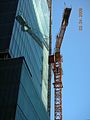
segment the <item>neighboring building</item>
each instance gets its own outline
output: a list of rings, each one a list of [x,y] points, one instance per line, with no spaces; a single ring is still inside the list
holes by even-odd
[[[0,53],[0,82],[4,85],[0,86],[0,120],[43,120],[47,120],[49,119],[47,111],[47,104],[48,100],[47,96],[48,88],[48,58],[49,30],[49,11],[48,7],[47,0],[10,0],[12,1],[6,0],[0,0]],[[8,114],[9,109],[11,113],[12,114]],[[3,116],[9,116],[4,119]],[[13,92],[16,91],[15,95],[14,96]],[[7,94],[11,91],[11,94]],[[11,95],[12,93],[13,95],[13,99]],[[7,82],[8,88],[6,85]],[[9,107],[12,106],[12,108]],[[4,99],[5,101],[2,100]],[[2,112],[2,117],[1,115]]]

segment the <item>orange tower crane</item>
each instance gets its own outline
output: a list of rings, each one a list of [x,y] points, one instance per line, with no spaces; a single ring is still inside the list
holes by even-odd
[[[68,24],[69,17],[71,12],[71,8],[65,8],[64,11],[63,17],[61,25],[61,29],[59,33],[56,38],[56,40],[55,53],[52,55],[50,55],[49,62],[51,65],[52,63],[54,75],[54,84],[53,82],[54,88],[54,120],[62,120],[62,87],[63,89],[62,80],[62,56],[60,54],[60,50],[62,42],[66,28]]]

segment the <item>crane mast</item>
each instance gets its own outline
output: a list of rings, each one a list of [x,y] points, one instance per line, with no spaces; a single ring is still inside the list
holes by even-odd
[[[68,24],[69,17],[71,12],[71,8],[65,8],[64,10],[63,17],[61,25],[61,28],[59,33],[56,38],[55,53],[52,55],[50,55],[49,62],[51,65],[52,63],[54,75],[54,84],[53,82],[54,88],[54,120],[62,120],[62,90],[63,86],[62,81],[62,57],[60,53],[60,50],[64,35],[66,28]]]

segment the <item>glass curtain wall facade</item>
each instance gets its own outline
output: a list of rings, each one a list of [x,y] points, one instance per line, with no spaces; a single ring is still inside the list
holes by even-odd
[[[20,81],[21,69],[22,64],[22,60],[20,59],[9,59],[5,60],[0,60],[0,120],[15,120],[15,115],[17,103],[18,94]]]
[[[11,57],[15,57],[24,56],[30,70],[32,74],[33,78],[33,83],[36,89],[36,90],[41,98],[45,106],[45,107],[47,111],[47,93],[48,87],[47,89],[48,83],[48,51],[44,45],[43,44],[43,48],[40,47],[28,32],[23,31],[21,27],[22,27],[19,22],[15,19],[14,26],[12,34],[11,43],[10,42],[9,52],[11,56]],[[49,11],[48,7],[47,2],[46,0],[26,0],[28,1],[23,0],[19,0],[17,9],[16,16],[21,15],[25,20],[35,34],[36,35],[37,35],[41,42],[46,41],[47,45],[49,42]]]
[[[47,113],[40,98],[39,97],[35,88],[32,80],[32,76],[28,67],[25,61],[24,57],[18,57],[20,58],[16,58],[4,60],[0,60],[0,74],[1,72],[0,79],[0,120],[49,120]]]
[[[37,93],[37,92],[34,86],[33,82],[33,78],[29,70],[28,69],[27,65],[26,65],[25,61],[23,61],[22,66],[21,73],[20,82],[19,91],[17,104],[16,115],[15,120],[49,120],[49,118],[46,111],[44,106],[43,105],[42,101]]]
[[[0,0],[0,52],[4,50],[4,51],[8,51],[8,50],[10,43],[12,31],[15,17],[17,5],[18,4],[18,0],[10,0],[12,1],[6,0]]]
[[[8,95],[12,101],[11,97],[9,93],[10,89],[12,91],[12,84],[17,92],[17,96],[14,102],[14,104],[12,103],[15,107],[13,108],[14,112],[12,113],[14,117],[9,117],[4,119],[7,120],[11,120],[9,119],[16,120],[47,120],[49,119],[47,111],[47,104],[48,100],[47,96],[48,88],[48,49],[50,49],[44,45],[50,46],[49,45],[49,11],[48,7],[47,0],[14,0],[10,1],[6,0],[0,0],[0,30],[1,28],[0,35],[0,62],[4,63],[0,69],[0,82],[1,80],[3,85],[4,76],[6,76],[5,78],[5,85],[6,85],[7,81],[9,85],[8,89],[7,86],[1,86],[0,85],[0,90],[2,89],[3,92],[0,92],[0,98],[2,95],[2,99],[0,99],[0,102],[3,102],[3,98],[4,94],[7,95],[4,99],[6,99],[7,102],[8,100]],[[15,18],[20,15],[21,20],[27,25],[34,34],[34,37],[31,36],[33,35],[26,30],[25,30],[18,20]],[[19,82],[20,80],[18,88],[15,88],[18,84],[17,81],[14,87],[14,83],[10,84],[9,83],[11,81],[15,80],[14,79]],[[1,106],[1,112],[3,116],[6,116],[5,112],[4,111],[3,106]],[[19,59],[18,57],[21,57],[22,55],[24,60]],[[9,69],[9,66],[12,63],[12,68]],[[7,72],[6,70],[5,65],[8,67]],[[8,53],[9,58],[7,57],[6,53]],[[15,76],[15,75],[20,77],[17,78],[13,76]],[[8,103],[8,105],[10,109],[10,105],[8,101]],[[42,45],[42,47],[40,46],[39,41]],[[15,73],[19,70],[20,70],[17,74]],[[16,69],[14,71],[14,69],[16,65]],[[8,117],[8,109],[7,111],[7,115]],[[2,120],[5,118],[1,118],[0,120]],[[7,61],[8,61],[9,64],[7,65]],[[6,89],[7,88],[7,92],[5,93]],[[4,107],[6,107],[6,101],[5,105]],[[37,39],[37,43],[35,39]],[[5,57],[4,54],[1,53],[5,53]],[[9,82],[7,80],[9,80],[10,78]],[[6,64],[5,62],[6,59]]]
[[[24,56],[30,70],[32,74],[35,86],[38,92],[38,94],[41,94],[41,87],[40,87],[42,79],[41,81],[41,79],[42,61],[41,57],[43,57],[43,53],[42,50],[37,43],[33,40],[32,36],[26,32],[24,32],[21,28],[21,26],[17,20],[15,18],[14,26],[12,34],[12,36],[9,50],[11,57],[15,57]],[[30,23],[33,22],[32,25],[33,27],[35,24],[36,28],[34,29],[39,29],[38,26],[37,20],[35,14],[32,2],[32,0],[27,0],[27,2],[24,0],[19,0],[18,5],[16,16],[18,15],[22,15],[28,23],[30,27],[31,26]]]
[[[48,45],[49,43],[49,12],[48,5],[46,0],[42,0],[38,1],[37,0],[33,0],[34,7],[37,18],[38,24],[41,32],[43,36],[43,40],[45,40]],[[42,80],[42,99],[44,104],[47,110],[47,98],[48,94],[47,96],[48,92],[47,94],[48,90],[48,53],[49,53],[45,46],[43,46],[43,65]]]

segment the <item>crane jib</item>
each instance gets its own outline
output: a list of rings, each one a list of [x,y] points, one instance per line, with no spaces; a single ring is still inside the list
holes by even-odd
[[[68,24],[69,16],[70,18],[71,8],[65,8],[64,10],[63,19],[61,24],[61,28],[59,33],[56,38],[56,44],[55,51],[60,51],[61,46],[63,39],[66,28]]]

